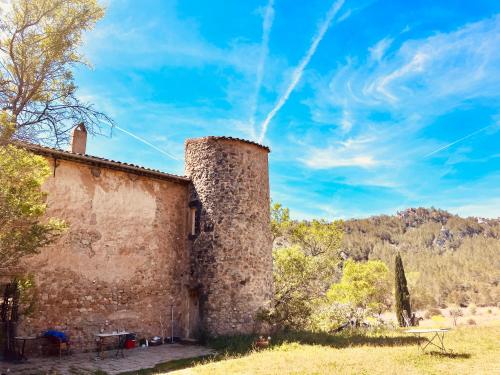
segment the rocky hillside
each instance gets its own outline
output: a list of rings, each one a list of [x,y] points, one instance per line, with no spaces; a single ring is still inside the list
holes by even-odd
[[[384,215],[361,219],[348,220],[344,224],[344,233],[342,245],[342,256],[358,260],[381,259],[391,267],[395,252],[400,251],[403,257],[415,306],[421,306],[454,304],[467,305],[473,303],[480,305],[497,304],[500,300],[500,219],[462,218],[439,209],[411,208],[390,216]]]

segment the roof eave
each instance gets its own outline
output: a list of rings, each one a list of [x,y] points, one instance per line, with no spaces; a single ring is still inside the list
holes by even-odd
[[[164,180],[168,180],[177,183],[184,184],[188,184],[192,181],[188,177],[175,175],[134,165],[101,158],[93,156],[80,154],[51,148],[33,144],[23,143],[18,145],[34,153],[39,155],[91,165],[120,171]]]

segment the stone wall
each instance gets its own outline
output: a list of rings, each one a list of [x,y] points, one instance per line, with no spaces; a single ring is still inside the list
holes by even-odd
[[[187,287],[189,276],[189,257],[187,245],[187,218],[188,184],[152,178],[129,173],[62,160],[57,160],[54,176],[49,177],[43,188],[48,194],[48,215],[65,219],[70,226],[68,231],[57,243],[43,250],[40,254],[25,260],[26,269],[35,275],[37,286],[37,307],[32,316],[23,318],[20,331],[27,333],[39,332],[48,328],[54,328],[69,332],[77,349],[88,349],[95,346],[93,334],[101,330],[110,331],[123,328],[136,332],[142,336],[161,335],[161,322],[164,326],[164,335],[170,335],[170,307],[174,306],[175,336],[190,336],[189,311],[194,309]],[[48,159],[53,169],[54,160]]]
[[[192,248],[192,275],[193,287],[197,287],[200,300],[200,317],[202,326],[209,334],[216,335],[243,333],[249,333],[259,328],[254,320],[257,309],[269,306],[273,293],[272,266],[272,243],[270,229],[269,202],[268,149],[245,141],[220,137],[199,138],[186,141],[186,174],[193,182],[189,200],[198,207],[200,216],[196,234],[193,239]]]

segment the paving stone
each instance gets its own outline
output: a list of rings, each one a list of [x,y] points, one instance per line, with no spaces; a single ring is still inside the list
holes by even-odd
[[[108,351],[105,359],[95,361],[95,353],[86,353],[64,356],[60,360],[58,357],[48,358],[33,358],[26,362],[15,364],[4,362],[0,362],[0,374],[17,375],[17,374],[28,375],[32,374],[41,375],[58,375],[81,374],[92,373],[98,370],[104,371],[110,375],[119,374],[123,372],[151,368],[160,363],[164,363],[172,360],[202,356],[215,353],[212,349],[200,346],[183,345],[175,344],[168,344],[155,347],[133,349],[125,351],[125,358],[115,358],[112,351]]]

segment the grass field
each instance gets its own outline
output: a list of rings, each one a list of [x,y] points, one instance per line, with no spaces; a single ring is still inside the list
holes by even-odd
[[[280,336],[271,348],[257,352],[249,350],[248,339],[242,338],[212,343],[217,348],[226,350],[227,354],[211,359],[190,363],[191,367],[173,373],[176,374],[338,374],[500,374],[500,322],[485,326],[458,327],[445,335],[445,345],[452,351],[448,355],[435,352],[421,353],[414,338],[396,331],[365,334],[348,333],[340,335],[292,334]],[[172,369],[159,367],[153,373],[161,373]]]

